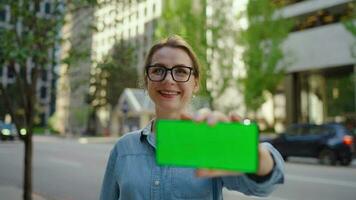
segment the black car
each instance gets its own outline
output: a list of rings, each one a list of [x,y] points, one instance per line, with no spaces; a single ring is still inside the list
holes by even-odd
[[[348,165],[352,162],[353,152],[355,148],[354,137],[345,127],[340,124],[334,123],[319,125],[309,124],[296,124],[289,127],[286,132],[281,134],[272,140],[268,141],[279,150],[285,160],[287,160],[289,156],[310,157],[319,158],[320,163],[325,164],[334,165],[338,162],[342,165]]]

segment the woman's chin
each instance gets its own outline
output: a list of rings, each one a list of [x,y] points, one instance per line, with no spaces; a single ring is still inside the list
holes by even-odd
[[[175,114],[175,113],[179,114],[182,109],[181,106],[174,104],[162,104],[160,105],[159,105],[157,110],[158,112],[164,114],[162,113],[169,114]]]

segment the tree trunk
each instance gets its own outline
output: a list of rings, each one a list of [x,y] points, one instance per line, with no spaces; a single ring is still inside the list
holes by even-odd
[[[32,154],[33,150],[32,135],[32,130],[28,130],[28,132],[25,138],[24,145],[24,154],[25,152],[24,161],[24,174],[23,191],[24,191],[23,195],[23,199],[26,200],[32,200]]]

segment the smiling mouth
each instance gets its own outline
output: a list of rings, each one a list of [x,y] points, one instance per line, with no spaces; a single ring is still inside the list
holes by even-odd
[[[162,96],[170,97],[175,96],[180,94],[180,92],[176,91],[161,90],[157,92],[159,92]]]

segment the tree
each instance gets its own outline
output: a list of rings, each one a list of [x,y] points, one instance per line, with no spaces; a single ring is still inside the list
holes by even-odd
[[[203,96],[208,97],[210,104],[212,100],[208,91],[206,87],[206,81],[208,72],[209,74],[209,69],[207,65],[206,54],[207,45],[206,40],[206,0],[199,0],[195,1],[187,0],[182,0],[178,1],[172,0],[163,1],[162,13],[161,17],[157,20],[157,24],[154,36],[156,40],[173,35],[178,35],[182,37],[191,45],[193,49],[196,53],[200,63],[202,67],[201,74],[200,94]]]
[[[91,88],[95,88],[90,91],[88,103],[90,103],[93,109],[93,114],[100,108],[109,106],[112,108],[117,105],[120,96],[125,88],[132,88],[137,87],[138,83],[138,73],[136,67],[135,54],[135,50],[131,44],[127,41],[123,41],[120,43],[116,43],[111,50],[108,55],[104,58],[102,62],[98,64],[96,68],[96,72],[91,78]]]
[[[23,188],[24,192],[23,197],[26,200],[32,200],[32,154],[33,149],[32,136],[37,102],[36,89],[37,83],[42,71],[47,70],[55,59],[52,55],[53,49],[60,44],[59,31],[65,22],[64,18],[65,12],[74,11],[80,7],[92,6],[97,2],[94,0],[75,0],[77,1],[54,0],[43,9],[41,0],[25,1],[21,1],[3,0],[0,5],[0,10],[6,9],[10,11],[10,18],[7,24],[0,29],[0,45],[2,62],[1,69],[6,67],[14,73],[14,82],[12,86],[0,84],[0,93],[1,93],[8,112],[11,116],[19,133],[22,126],[28,131],[24,139],[24,177]],[[11,86],[17,89],[18,102],[14,102],[10,94],[12,91]]]
[[[96,107],[105,106],[108,104],[113,107],[117,104],[117,101],[124,89],[130,87],[136,87],[138,84],[138,73],[136,67],[135,69],[136,64],[134,55],[135,51],[129,42],[124,42],[115,44],[109,54],[104,58],[102,62],[97,65],[97,69],[98,73],[93,76],[93,84],[90,85],[93,86],[97,89],[91,94],[92,102],[92,106]],[[107,95],[102,95],[103,92]]]
[[[256,112],[265,101],[265,92],[275,94],[277,88],[284,76],[285,70],[287,63],[282,62],[285,56],[281,46],[283,42],[292,28],[293,22],[278,15],[276,5],[269,0],[249,0],[247,6],[246,15],[248,23],[249,23],[248,28],[242,31],[238,35],[238,41],[244,48],[243,57],[243,61],[245,65],[246,75],[244,78],[237,80],[243,85],[244,93],[244,98],[245,104],[248,110]]]

